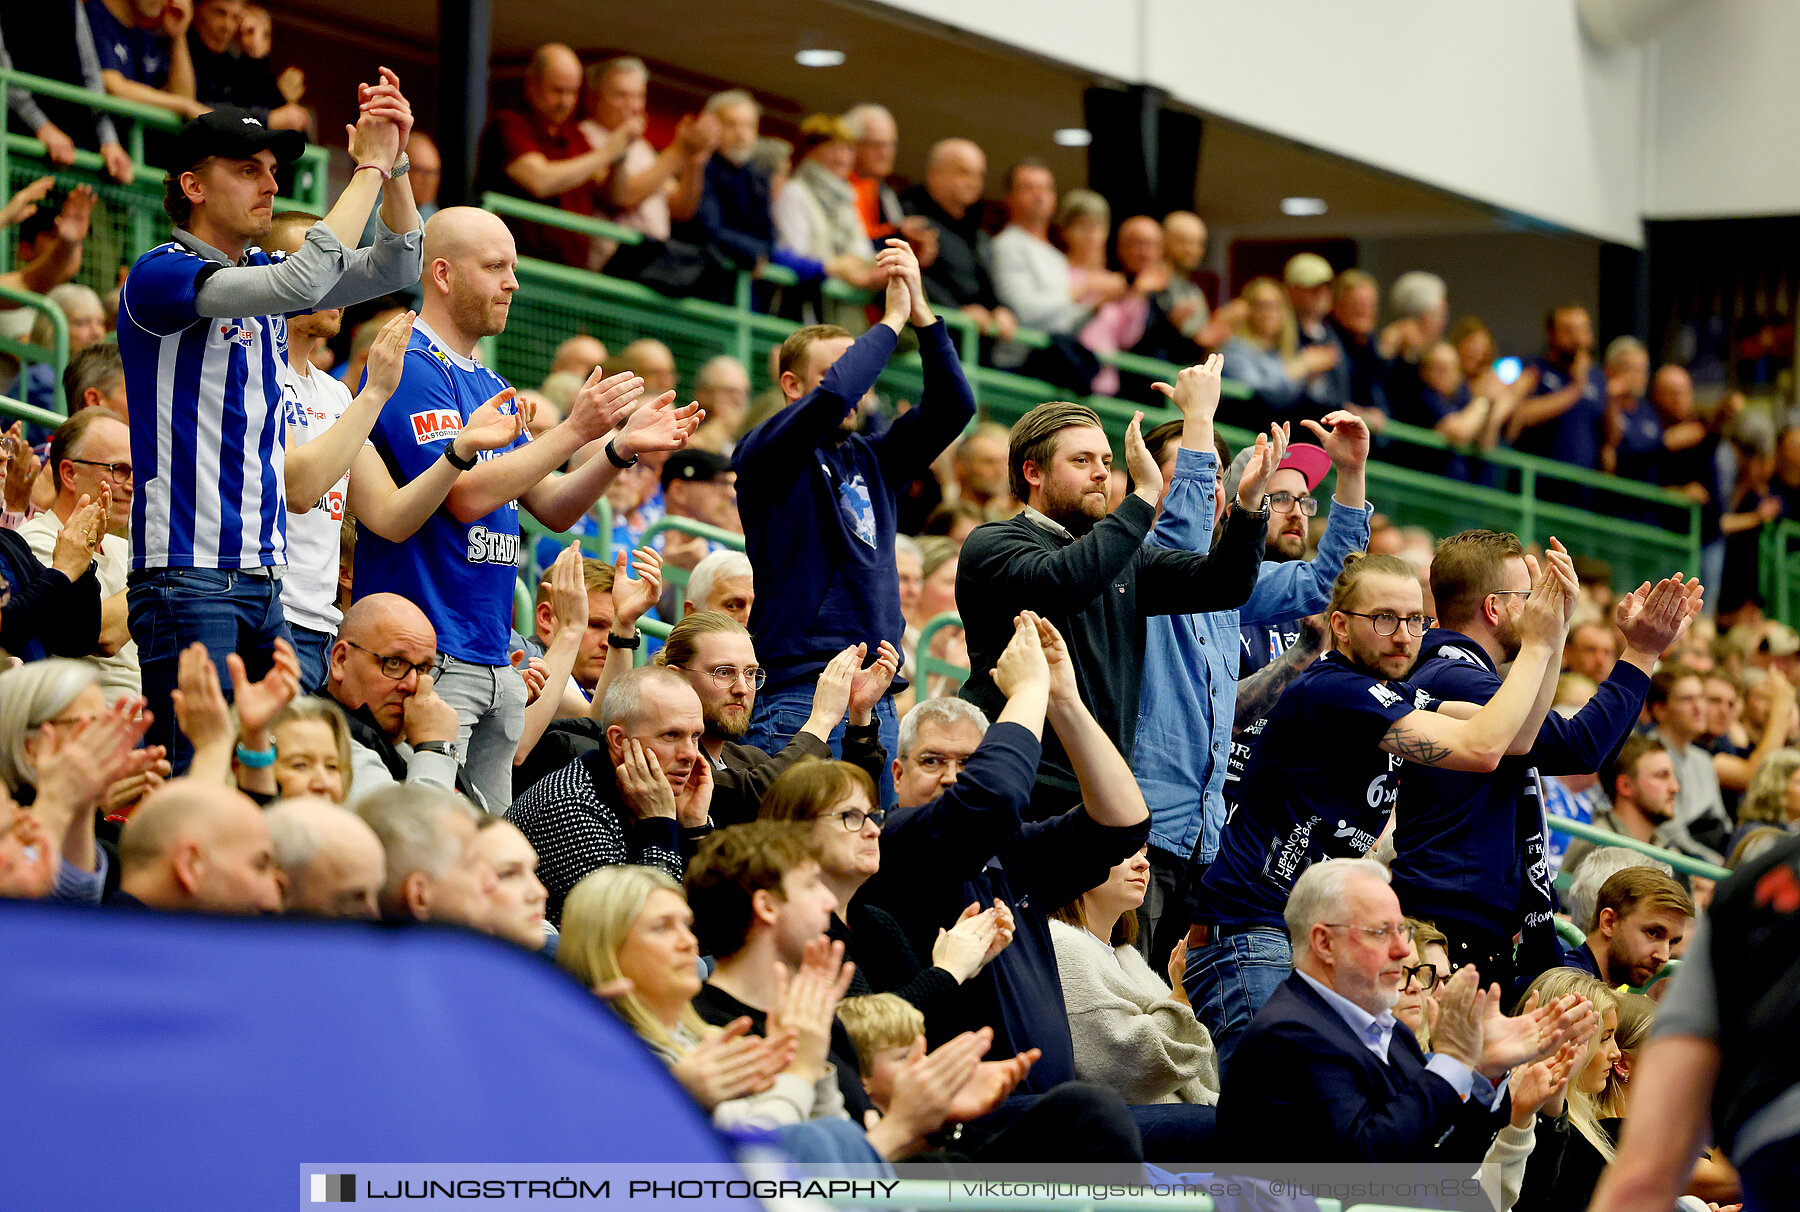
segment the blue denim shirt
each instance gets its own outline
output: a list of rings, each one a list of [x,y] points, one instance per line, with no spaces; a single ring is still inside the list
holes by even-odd
[[[1318,612],[1328,603],[1331,587],[1349,555],[1367,547],[1372,507],[1350,510],[1333,502],[1317,556],[1311,561],[1264,562],[1250,597],[1238,610],[1148,618],[1144,671],[1133,765],[1152,817],[1151,845],[1185,859],[1196,852],[1203,862],[1215,855],[1226,811],[1222,792],[1232,740],[1239,661],[1239,625],[1288,620]],[[1180,448],[1160,515],[1145,542],[1175,550],[1206,551],[1211,545],[1218,464],[1215,454]]]

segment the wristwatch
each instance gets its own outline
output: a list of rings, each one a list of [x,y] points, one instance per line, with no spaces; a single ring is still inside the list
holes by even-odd
[[[629,638],[625,638],[609,632],[607,639],[608,647],[627,650],[635,650],[641,647],[642,641],[642,635],[635,635]]]
[[[476,465],[477,460],[476,456],[470,456],[466,460],[456,454],[454,446],[454,439],[446,448],[442,457],[453,467],[461,471],[467,471],[473,469]]]
[[[403,149],[389,171],[389,179],[397,180],[405,176],[410,169],[410,158]]]
[[[1259,511],[1252,511],[1244,510],[1236,498],[1232,500],[1231,507],[1247,518],[1267,523],[1271,515],[1271,511],[1268,494],[1264,494],[1261,500]]]
[[[454,758],[455,754],[452,743],[447,741],[434,740],[420,741],[412,747],[415,753],[432,753]]]
[[[604,447],[604,452],[608,460],[614,467],[622,470],[636,466],[640,460],[635,455],[628,460],[621,459],[615,449],[614,440],[609,439]]]

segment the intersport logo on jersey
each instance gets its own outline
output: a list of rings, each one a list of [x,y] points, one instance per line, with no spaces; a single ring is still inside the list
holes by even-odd
[[[410,414],[410,420],[416,444],[422,445],[454,437],[463,428],[463,419],[457,411],[446,409],[431,409]]]

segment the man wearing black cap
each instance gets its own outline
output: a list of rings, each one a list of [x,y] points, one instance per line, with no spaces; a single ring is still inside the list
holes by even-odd
[[[337,203],[292,256],[270,255],[254,245],[271,226],[276,165],[299,158],[305,143],[299,133],[271,131],[246,110],[216,109],[192,121],[176,136],[173,166],[165,181],[165,209],[175,224],[174,238],[138,259],[122,292],[118,334],[132,408],[132,458],[135,480],[130,627],[139,647],[154,742],[167,745],[179,771],[190,752],[174,727],[171,700],[179,651],[198,640],[220,661],[233,650],[245,656],[254,678],[267,668],[275,639],[289,636],[278,593],[286,561],[286,478],[301,470],[333,482],[345,472],[367,436],[338,426],[288,455],[284,450],[285,316],[377,298],[418,278],[421,264],[420,227],[400,154],[413,120],[395,74],[383,68],[379,84],[359,86],[360,117],[348,136],[355,171]],[[378,199],[384,225],[371,249],[353,249]],[[240,755],[254,765],[265,755]]]
[[[666,516],[687,518],[737,534],[743,530],[737,507],[736,474],[727,457],[708,450],[688,449],[672,454],[663,467],[661,476]],[[689,568],[701,558],[720,548],[720,544],[707,540],[700,540],[701,545],[693,547],[692,562],[681,566]],[[681,563],[665,549],[665,558]]]

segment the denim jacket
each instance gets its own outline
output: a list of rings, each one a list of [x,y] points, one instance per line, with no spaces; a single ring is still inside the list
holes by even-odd
[[[1150,844],[1186,860],[1199,848],[1202,860],[1216,852],[1226,810],[1222,792],[1233,735],[1241,624],[1283,621],[1315,613],[1326,605],[1334,582],[1349,554],[1367,547],[1372,506],[1350,510],[1333,501],[1317,556],[1311,561],[1264,561],[1250,598],[1237,610],[1149,618],[1133,767],[1152,814]],[[1211,543],[1218,464],[1215,454],[1180,448],[1160,514],[1145,542],[1178,550],[1206,551]]]

